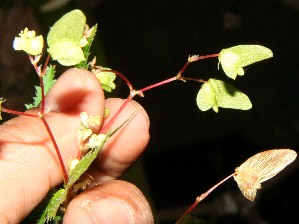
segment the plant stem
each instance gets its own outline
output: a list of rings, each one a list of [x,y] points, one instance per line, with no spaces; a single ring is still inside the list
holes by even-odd
[[[110,72],[114,73],[118,76],[124,80],[128,87],[129,87],[130,91],[133,91],[133,87],[130,81],[121,73],[115,70],[107,69],[102,69],[101,72]]]
[[[41,91],[42,100],[41,101],[41,114],[44,114],[45,106],[45,100],[44,91],[44,87],[43,76],[39,76]]]
[[[50,128],[42,113],[34,114],[23,112],[16,111],[8,109],[2,107],[1,110],[3,112],[16,115],[23,116],[31,117],[40,118],[44,125],[49,135],[55,149],[61,168],[65,185],[68,181],[68,177],[66,169],[60,152],[57,144]]]
[[[162,85],[178,80],[185,81],[187,80],[201,82],[205,82],[205,81],[201,79],[189,78],[183,77],[182,75],[185,71],[189,64],[196,61],[208,58],[217,57],[220,55],[218,54],[211,54],[209,55],[201,56],[197,56],[197,55],[189,57],[187,61],[179,72],[176,76],[165,80],[154,84],[143,88],[137,91],[138,92],[142,93],[146,91]]]
[[[44,114],[45,106],[45,94],[44,85],[43,78],[46,73],[48,63],[50,59],[50,54],[48,54],[47,58],[42,71],[40,75],[39,73],[40,84],[41,90],[42,101],[41,99],[41,110],[42,112],[40,113]]]
[[[203,83],[208,82],[202,79],[200,79],[185,77],[181,76],[181,79],[184,81],[190,81],[201,82]]]
[[[204,59],[216,57],[219,57],[220,54],[218,52],[217,54],[213,54],[201,56],[197,55],[191,56],[189,57],[188,61],[193,62]]]
[[[39,117],[38,115],[24,112],[16,111],[8,109],[2,107],[1,110],[3,112],[16,115],[24,116],[33,117],[37,117],[35,118]]]
[[[68,176],[66,168],[64,163],[59,149],[53,134],[48,124],[43,115],[39,113],[39,116],[45,127],[46,128],[52,142],[55,150],[58,157],[58,158],[62,172],[64,181],[65,186],[68,182]]]
[[[137,91],[142,93],[146,91],[162,85],[169,83],[173,81],[178,80],[177,76],[170,78],[157,83],[151,85],[143,88]]]
[[[118,117],[121,112],[132,99],[135,95],[136,94],[130,94],[128,98],[127,97],[121,106],[118,110],[108,122],[99,132],[99,134],[107,134],[107,133],[111,127]]]
[[[215,189],[220,185],[230,178],[236,174],[234,173],[230,175],[222,180],[207,191],[196,198],[195,202],[189,207],[179,219],[176,223],[177,224],[179,224],[180,221],[196,207],[198,203],[204,199]]]
[[[33,66],[35,70],[39,77],[41,72],[40,69],[37,65],[38,60],[39,62],[40,56],[36,56],[34,57],[30,55],[29,56],[30,61]]]
[[[51,56],[50,55],[49,53],[48,55],[45,62],[42,72],[42,76],[44,76],[46,72],[49,61]]]
[[[128,86],[130,90],[130,94],[113,117],[109,121],[99,132],[99,134],[106,134],[106,133],[110,128],[126,105],[130,102],[135,95],[138,95],[143,96],[144,92],[162,85],[178,80],[185,81],[187,80],[201,82],[205,82],[205,81],[201,79],[187,78],[182,76],[182,75],[190,63],[199,60],[208,58],[217,57],[220,55],[218,54],[210,54],[212,55],[200,56],[193,56],[189,57],[187,61],[177,75],[173,77],[145,87],[136,91],[134,89],[131,83],[130,82],[124,75],[117,71],[109,69],[104,69],[100,71],[105,72],[112,72],[114,73],[125,81]]]

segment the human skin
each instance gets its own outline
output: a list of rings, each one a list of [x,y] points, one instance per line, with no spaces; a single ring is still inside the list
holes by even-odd
[[[140,105],[132,100],[126,107],[112,127],[112,131],[136,111],[133,117],[114,135],[110,138],[101,151],[99,156],[94,162],[88,172],[96,181],[96,185],[80,194],[71,201],[66,210],[63,222],[72,224],[81,223],[140,223],[145,224],[154,222],[150,207],[146,199],[137,187],[127,182],[116,179],[133,164],[144,150],[149,140],[149,120],[147,115]],[[53,145],[41,121],[36,118],[20,116],[1,124],[0,129],[0,199],[0,223],[18,223],[28,215],[41,201],[51,189],[62,182],[62,172]],[[124,101],[118,98],[105,100],[103,91],[96,77],[86,70],[70,69],[60,77],[46,97],[46,113],[45,117],[55,137],[65,164],[77,156],[78,150],[76,134],[80,119],[80,113],[84,111],[91,115],[99,115],[103,117],[105,106],[110,110],[110,116],[102,121],[104,126]],[[26,112],[37,113],[40,109],[36,108]],[[100,130],[100,126],[94,129]]]

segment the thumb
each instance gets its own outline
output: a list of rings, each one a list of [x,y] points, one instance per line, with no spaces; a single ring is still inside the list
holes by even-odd
[[[103,224],[110,223],[117,224],[121,223],[124,224],[128,223],[141,224],[153,224],[154,222],[152,213],[148,202],[142,193],[135,185],[121,180],[113,180],[95,186],[85,191],[73,199],[68,206],[63,221],[66,224],[70,223],[74,224],[85,223],[99,223]]]
[[[0,223],[17,223],[29,213],[46,195],[49,190],[56,185],[62,182],[62,178],[60,166],[53,145],[45,128],[40,120],[36,118],[21,116],[4,123],[0,127],[0,181],[1,185],[0,192],[1,201],[0,206]],[[96,77],[88,71],[76,69],[70,69],[63,74],[57,81],[46,97],[46,113],[45,117],[57,142],[65,164],[78,153],[76,137],[76,133],[80,120],[79,113],[83,111],[93,115],[103,115],[104,111],[104,97],[102,89]],[[31,113],[36,113],[41,110],[36,108],[29,111]]]

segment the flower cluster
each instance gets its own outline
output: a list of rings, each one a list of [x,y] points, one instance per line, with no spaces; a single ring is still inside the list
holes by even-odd
[[[42,53],[43,46],[44,44],[42,35],[36,36],[36,32],[34,30],[30,31],[29,31],[27,27],[24,30],[19,33],[19,37],[15,37],[15,39],[13,43],[13,48],[16,50],[22,50],[29,54],[30,55],[38,55]]]
[[[81,121],[77,133],[77,137],[78,143],[81,149],[87,149],[96,147],[101,145],[101,144],[105,138],[101,135],[93,134],[92,128],[100,125],[102,120],[100,116],[94,116],[90,115],[90,117],[86,112],[82,112],[80,115]]]

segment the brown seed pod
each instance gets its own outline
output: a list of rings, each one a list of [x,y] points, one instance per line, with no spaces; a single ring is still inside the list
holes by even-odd
[[[251,201],[254,201],[256,195],[257,189],[261,189],[261,183],[271,178],[277,174],[282,170],[288,165],[295,160],[297,154],[295,151],[288,149],[276,149],[272,150],[268,150],[257,154],[251,157],[238,167],[236,168],[234,178],[243,195]]]

